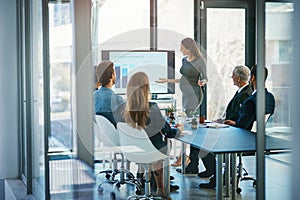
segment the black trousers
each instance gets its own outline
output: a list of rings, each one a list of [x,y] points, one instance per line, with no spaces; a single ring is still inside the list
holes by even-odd
[[[216,161],[215,156],[214,154],[209,152],[208,153],[204,152],[206,153],[203,153],[203,157],[201,154],[201,158],[204,165],[207,171],[215,175],[216,173]],[[199,152],[200,150],[198,148],[194,147],[191,144],[190,149],[190,158],[191,162],[189,164],[190,167],[189,168],[197,167],[198,169],[199,159]]]

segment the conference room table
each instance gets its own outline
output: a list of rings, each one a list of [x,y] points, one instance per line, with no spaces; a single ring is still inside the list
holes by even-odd
[[[197,129],[192,129],[190,123],[185,124],[183,133],[174,138],[182,143],[182,172],[184,172],[185,166],[185,145],[188,144],[193,146],[199,149],[204,152],[213,152],[216,156],[216,199],[223,199],[223,178],[222,173],[223,161],[223,157],[225,154],[225,160],[227,157],[225,168],[225,172],[227,169],[227,179],[226,183],[227,187],[226,196],[230,195],[229,194],[229,166],[230,164],[232,173],[236,176],[236,157],[237,153],[246,152],[256,152],[256,133],[251,132],[247,130],[231,126],[214,123],[210,123],[200,124]],[[289,141],[269,136],[266,136],[266,140],[265,151],[288,150],[291,148],[291,144]],[[231,191],[232,195],[232,199],[235,199],[236,183],[235,177],[232,181],[232,189]],[[231,159],[229,160],[229,155],[231,155]],[[231,164],[229,161],[231,160]]]

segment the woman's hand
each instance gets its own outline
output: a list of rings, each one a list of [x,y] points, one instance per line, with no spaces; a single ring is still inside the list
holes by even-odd
[[[181,124],[176,124],[175,127],[180,130],[180,133],[184,132],[183,131],[183,125]]]
[[[164,78],[160,78],[154,82],[159,83],[167,83],[168,81],[168,79]]]
[[[204,86],[206,83],[206,81],[204,80],[198,80],[198,85],[200,86]]]

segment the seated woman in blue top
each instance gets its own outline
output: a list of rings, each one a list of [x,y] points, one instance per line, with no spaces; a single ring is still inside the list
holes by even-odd
[[[167,122],[162,115],[159,108],[157,104],[149,101],[150,90],[149,85],[149,81],[148,77],[145,73],[141,72],[136,72],[130,79],[127,85],[127,102],[121,105],[119,110],[120,114],[115,114],[115,117],[122,116],[122,119],[118,119],[127,123],[134,128],[140,129],[144,129],[149,137],[152,143],[157,149],[163,153],[167,154],[167,143],[164,137],[173,138],[180,132],[181,128],[179,125],[178,128],[171,128]],[[161,196],[165,196],[165,189],[163,185],[163,162],[159,162],[154,164],[155,173],[155,179],[157,187],[157,194]]]
[[[124,101],[122,97],[118,95],[111,89],[115,83],[116,79],[116,76],[113,62],[109,61],[102,61],[96,68],[96,72],[97,80],[100,86],[101,86],[100,89],[94,91],[94,95],[95,113],[98,115],[102,115],[105,117],[116,127],[116,122],[113,116],[113,113],[118,106],[123,103],[124,103]]]

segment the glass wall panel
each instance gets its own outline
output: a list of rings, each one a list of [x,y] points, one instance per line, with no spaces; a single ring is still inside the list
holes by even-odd
[[[194,1],[176,0],[171,1],[157,1],[157,48],[167,50],[175,50],[175,77],[180,79],[181,75],[178,70],[181,68],[183,55],[180,51],[181,40],[187,37],[194,38]],[[182,94],[179,87],[179,84],[175,84],[175,93],[174,97],[177,101],[176,106],[179,111],[182,107]]]
[[[51,132],[48,136],[49,152],[50,156],[49,167],[49,171],[50,177],[49,184],[51,198],[57,199],[58,197],[54,195],[71,195],[66,198],[72,198],[69,188],[64,190],[63,187],[70,187],[73,183],[74,179],[72,175],[73,169],[72,161],[69,160],[72,156],[75,145],[75,136],[72,131],[71,104],[71,97],[72,57],[73,50],[72,44],[73,36],[72,31],[71,8],[71,3],[61,3],[57,2],[48,4],[49,12],[49,32],[50,74],[50,108]]]
[[[21,55],[22,75],[22,82],[21,86],[22,94],[22,100],[23,104],[22,109],[22,157],[21,162],[22,178],[25,179],[27,178],[27,159],[28,161],[27,154],[27,144],[26,137],[27,139],[26,114],[26,84],[27,86],[26,80],[27,80],[25,72],[26,71],[25,66],[26,66],[26,62],[25,57],[26,59],[25,52],[27,52],[25,46],[25,21],[26,17],[25,16],[24,1],[20,1],[21,13],[22,17],[21,18],[20,26],[21,32],[21,38],[22,38],[20,46],[22,47]],[[26,180],[23,181],[26,182]]]
[[[70,3],[54,3],[49,5],[49,37],[50,59],[50,98],[51,120],[51,134],[49,137],[49,152],[58,151],[69,151],[73,149],[73,137],[71,129],[70,98],[71,82],[72,50],[72,35],[71,12],[71,8]]]
[[[222,117],[229,102],[238,88],[233,85],[232,74],[233,68],[238,65],[245,65],[245,9],[229,8],[207,8],[207,67],[208,79],[209,81],[207,85],[207,119],[214,120]],[[222,34],[220,34],[220,27],[222,27]]]
[[[291,119],[290,95],[291,93],[291,82],[289,77],[291,72],[293,51],[292,33],[293,15],[294,8],[292,3],[266,3],[266,25],[265,29],[266,57],[266,66],[270,72],[265,86],[274,94],[276,101],[276,105],[275,112],[267,126],[266,133],[275,136],[281,137],[287,139],[291,139],[290,133]]]
[[[139,42],[139,37],[131,37],[127,38],[129,33],[138,35],[138,32],[142,34],[142,37],[145,37],[145,33],[143,29],[148,29],[150,22],[149,18],[150,14],[150,5],[149,0],[106,0],[104,1],[94,1],[93,5],[94,4],[98,4],[100,7],[98,18],[99,18],[98,24],[97,24],[99,32],[99,44],[107,42],[113,39],[122,37],[124,39],[123,42],[117,45],[116,48],[122,48],[124,49],[129,48],[128,43],[135,42]],[[139,46],[140,49],[143,46]],[[111,41],[114,42],[115,40]]]
[[[158,2],[157,9],[157,26],[159,30],[162,29],[166,29],[182,35],[188,37],[186,36],[193,38],[194,36],[194,2],[192,1],[180,0],[174,0],[170,1],[156,1]],[[161,38],[165,35],[159,35],[158,42],[160,42]]]
[[[32,41],[32,66],[33,102],[33,133],[32,146],[33,150],[32,161],[32,175],[33,193],[36,198],[41,199],[45,199],[45,177],[44,142],[44,102],[43,67],[43,49],[42,26],[42,1],[32,1],[32,11],[31,15],[32,23],[32,38],[34,38]]]
[[[92,32],[93,54],[93,65],[97,64],[102,60],[101,55],[101,50],[109,50],[113,49],[118,50],[147,49],[149,49],[150,39],[149,29],[150,19],[150,0],[108,0],[100,1],[92,0]]]
[[[101,53],[102,50],[124,50],[145,49],[149,49],[150,43],[150,36],[149,32],[150,20],[150,0],[106,0],[102,1],[92,0],[92,28],[93,58],[93,66],[97,65],[102,60]],[[103,154],[99,152],[99,147],[102,147],[100,142],[95,137],[95,159],[98,160],[102,159]]]

